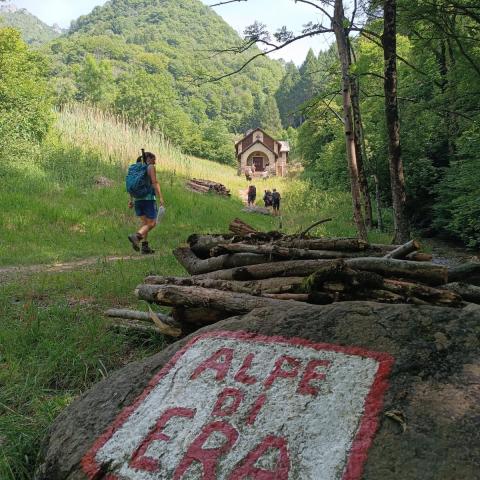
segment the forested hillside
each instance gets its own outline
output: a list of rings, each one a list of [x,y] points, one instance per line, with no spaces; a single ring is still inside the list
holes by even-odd
[[[282,75],[282,68],[279,62],[261,57],[240,74],[215,83],[201,83],[200,79],[206,76],[218,76],[239,66],[248,58],[249,54],[236,55],[213,52],[239,40],[237,33],[215,13],[198,0],[157,0],[149,1],[127,0],[112,0],[75,21],[67,35],[51,43],[46,52],[54,58],[53,75],[60,103],[71,101],[86,101],[120,112],[133,122],[140,122],[162,130],[166,136],[189,153],[229,163],[234,161],[232,145],[233,135],[263,122],[258,116],[259,109],[274,96]]]
[[[50,41],[59,36],[62,32],[59,27],[52,27],[46,24],[30,13],[25,9],[19,9],[13,5],[0,6],[0,26],[8,26],[21,30],[23,39],[29,44],[33,46],[41,45]]]

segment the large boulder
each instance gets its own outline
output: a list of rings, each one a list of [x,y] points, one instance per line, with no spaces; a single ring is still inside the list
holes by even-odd
[[[199,331],[151,357],[117,371],[74,402],[54,421],[43,449],[43,462],[37,473],[36,480],[117,479],[233,479],[392,480],[471,480],[480,478],[480,383],[479,342],[480,308],[472,306],[462,309],[352,302],[317,307],[286,301],[283,310],[258,309],[245,316],[232,318]]]

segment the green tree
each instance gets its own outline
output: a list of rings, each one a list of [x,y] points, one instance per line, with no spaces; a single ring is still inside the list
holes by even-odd
[[[198,136],[195,132],[190,118],[181,108],[178,101],[177,94],[173,87],[171,77],[166,73],[152,75],[142,72],[132,75],[127,75],[119,80],[119,93],[114,106],[132,122],[147,125],[163,132],[167,138],[176,144],[183,145],[189,152],[192,144]]]
[[[110,62],[106,60],[97,61],[92,55],[87,54],[83,64],[78,72],[76,76],[78,93],[77,94],[77,99],[90,102],[102,106],[110,105],[115,97],[115,93],[113,81],[113,75]]]
[[[300,81],[298,86],[300,95],[302,99],[302,103],[313,98],[317,94],[320,81],[320,65],[312,49],[309,50],[305,59],[299,70],[300,77]]]
[[[281,136],[282,132],[282,125],[279,110],[275,98],[272,96],[268,96],[263,102],[260,107],[257,113],[257,122],[258,126],[264,129],[268,133],[275,137]]]
[[[235,165],[235,158],[233,146],[234,142],[233,135],[229,133],[224,123],[219,119],[213,121],[209,121],[203,126],[202,151],[202,156],[214,160],[220,161],[227,164]]]
[[[299,94],[300,90],[300,80],[301,78],[299,70],[293,62],[288,62],[285,66],[285,73],[278,89],[275,95],[282,122],[283,126],[286,128],[289,126],[297,127],[301,124],[302,118],[301,112],[299,112],[299,108],[303,100]]]
[[[47,65],[45,59],[30,50],[21,38],[19,32],[11,28],[2,28],[0,32],[0,150],[9,147],[21,148],[21,144],[41,141],[46,134],[53,120],[52,109],[52,97],[46,79]]]

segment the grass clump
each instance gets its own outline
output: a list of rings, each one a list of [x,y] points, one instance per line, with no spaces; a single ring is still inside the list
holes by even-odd
[[[5,480],[31,479],[38,460],[38,449],[46,430],[56,416],[81,393],[116,369],[163,349],[167,340],[159,335],[127,333],[110,329],[102,314],[104,309],[111,306],[125,306],[135,304],[132,292],[133,286],[149,273],[160,270],[168,274],[180,274],[181,268],[167,257],[155,263],[152,258],[136,262],[101,263],[87,270],[63,274],[40,274],[30,277],[28,282],[16,281],[5,286],[0,293],[0,316],[2,320],[0,331],[0,479]],[[144,305],[134,305],[143,309]]]

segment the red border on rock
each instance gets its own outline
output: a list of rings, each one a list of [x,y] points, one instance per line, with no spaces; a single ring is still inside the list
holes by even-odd
[[[95,458],[97,453],[137,408],[163,377],[167,374],[186,351],[198,341],[207,338],[222,338],[236,339],[248,342],[271,343],[280,343],[307,347],[316,350],[325,350],[375,359],[379,365],[373,384],[366,398],[364,411],[358,431],[351,448],[342,480],[360,480],[367,457],[367,453],[372,443],[378,427],[378,415],[381,411],[383,406],[383,398],[388,386],[388,378],[395,359],[387,353],[370,351],[359,347],[338,345],[323,343],[316,343],[306,339],[296,337],[288,338],[277,336],[267,336],[250,332],[240,331],[214,331],[202,334],[192,339],[179,350],[152,379],[146,388],[135,401],[121,412],[110,426],[95,442],[81,461],[82,467],[89,480],[95,480],[101,472],[101,466],[97,464]],[[104,478],[108,480],[120,480],[115,475],[107,474]]]

